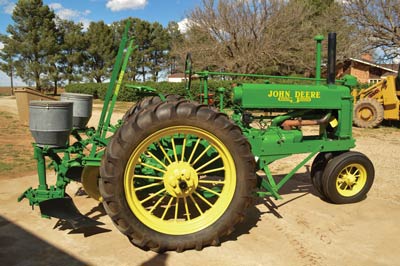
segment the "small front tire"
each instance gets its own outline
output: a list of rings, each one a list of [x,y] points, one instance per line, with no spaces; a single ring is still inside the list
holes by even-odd
[[[358,152],[345,152],[331,159],[327,164],[322,176],[323,190],[327,199],[333,203],[340,204],[354,203],[363,200],[373,184],[374,176],[374,168],[372,162],[364,155]]]

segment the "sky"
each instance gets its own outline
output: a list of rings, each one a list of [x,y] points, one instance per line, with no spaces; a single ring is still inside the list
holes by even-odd
[[[108,24],[129,17],[135,17],[152,22],[158,22],[165,26],[171,21],[177,21],[183,28],[185,19],[190,10],[199,5],[202,0],[43,0],[43,3],[53,9],[56,15],[63,19],[72,20],[76,22],[82,22],[85,28],[89,25],[91,21],[98,21],[102,20]],[[6,29],[9,24],[14,24],[11,15],[17,0],[0,0],[0,34],[7,34]],[[10,78],[0,71],[0,86],[10,86]],[[17,78],[14,82],[15,86],[24,86],[25,84]],[[0,50],[3,46],[0,42]]]

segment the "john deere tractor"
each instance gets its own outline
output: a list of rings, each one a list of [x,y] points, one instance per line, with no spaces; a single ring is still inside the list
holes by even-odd
[[[356,146],[352,131],[353,98],[348,87],[355,85],[355,78],[348,76],[341,80],[335,80],[335,34],[329,34],[328,78],[321,79],[321,49],[323,36],[316,36],[316,77],[312,79],[201,71],[193,71],[191,56],[187,56],[185,65],[187,96],[164,95],[149,87],[123,84],[123,76],[131,53],[134,48],[134,38],[128,38],[128,24],[123,36],[97,128],[87,128],[86,123],[91,112],[91,95],[64,95],[62,102],[32,102],[30,127],[35,138],[34,152],[38,165],[39,187],[26,190],[19,199],[27,198],[31,206],[39,206],[43,216],[59,218],[70,223],[73,228],[101,225],[79,212],[66,192],[67,185],[73,180],[82,182],[84,188],[89,195],[103,204],[105,210],[115,225],[136,246],[158,252],[169,250],[201,249],[205,246],[219,244],[221,237],[230,234],[244,218],[254,196],[281,199],[280,190],[298,170],[313,158],[310,175],[312,184],[323,199],[334,204],[354,203],[363,200],[371,187],[374,177],[374,166],[365,155],[350,150]],[[122,85],[147,95],[130,108],[116,126],[110,123],[115,101]],[[266,83],[256,84],[241,83],[232,88],[219,88],[213,97],[215,101],[210,101],[211,94],[208,89],[208,79],[217,75],[265,79]],[[270,170],[270,163],[301,153],[306,157],[283,178],[275,179]],[[194,74],[200,78],[201,102],[191,95],[191,81]],[[48,186],[46,176],[46,159],[56,171],[56,183]],[[293,79],[291,84],[274,84],[277,79]],[[227,95],[231,96],[232,108],[227,108]],[[316,128],[311,135],[303,131],[309,128]],[[262,175],[255,174],[260,170],[264,171]],[[297,84],[304,81],[308,84]]]

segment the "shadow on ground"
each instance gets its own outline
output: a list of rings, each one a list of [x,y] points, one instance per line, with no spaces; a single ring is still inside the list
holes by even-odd
[[[53,229],[57,229],[63,231],[71,230],[67,233],[70,234],[81,234],[85,236],[83,237],[88,237],[99,234],[104,233],[111,232],[111,230],[107,229],[97,226],[82,227],[80,228],[74,229],[72,225],[67,221],[61,219],[59,220],[58,220]],[[102,217],[107,215],[102,204],[100,202],[98,205],[94,207],[88,212],[84,214],[83,215],[95,221],[97,221]]]
[[[27,266],[31,265],[40,266],[65,265],[72,266],[89,265],[88,263],[80,260],[66,253],[54,246],[30,233],[2,216],[0,216],[0,265],[5,265],[9,266],[14,265],[22,265]]]
[[[320,196],[311,183],[310,179],[309,166],[306,166],[307,170],[305,173],[297,173],[281,188],[279,192],[281,196],[293,194],[301,194],[289,200],[275,201],[269,196],[263,197],[257,197],[254,199],[254,203],[247,211],[243,222],[236,226],[235,231],[231,234],[225,237],[221,238],[221,242],[236,240],[239,236],[244,234],[248,234],[252,228],[257,226],[257,222],[260,221],[260,217],[265,214],[273,214],[277,218],[284,218],[279,212],[279,207],[283,206],[301,198],[309,194],[312,194],[317,197],[321,197]],[[266,206],[269,210],[266,212],[262,212],[255,206],[260,204]],[[274,178],[277,183],[285,177],[285,175],[275,175]]]
[[[261,204],[265,205],[269,211],[266,213],[270,213],[279,219],[284,217],[279,213],[278,209],[283,206],[301,198],[309,194],[311,194],[317,197],[321,198],[321,196],[316,190],[313,186],[310,179],[310,165],[305,165],[306,169],[307,169],[305,173],[297,173],[286,183],[283,186],[279,191],[279,194],[284,198],[285,195],[296,194],[301,194],[289,200],[276,201],[272,200],[272,197],[264,197],[256,198],[255,203],[256,205]],[[275,175],[274,178],[277,184],[286,176],[284,175]],[[265,176],[261,176],[262,178],[266,178]]]

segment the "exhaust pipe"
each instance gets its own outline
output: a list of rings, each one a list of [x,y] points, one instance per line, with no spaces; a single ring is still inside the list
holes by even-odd
[[[329,33],[328,36],[328,59],[327,78],[327,84],[335,84],[336,70],[336,33]]]

